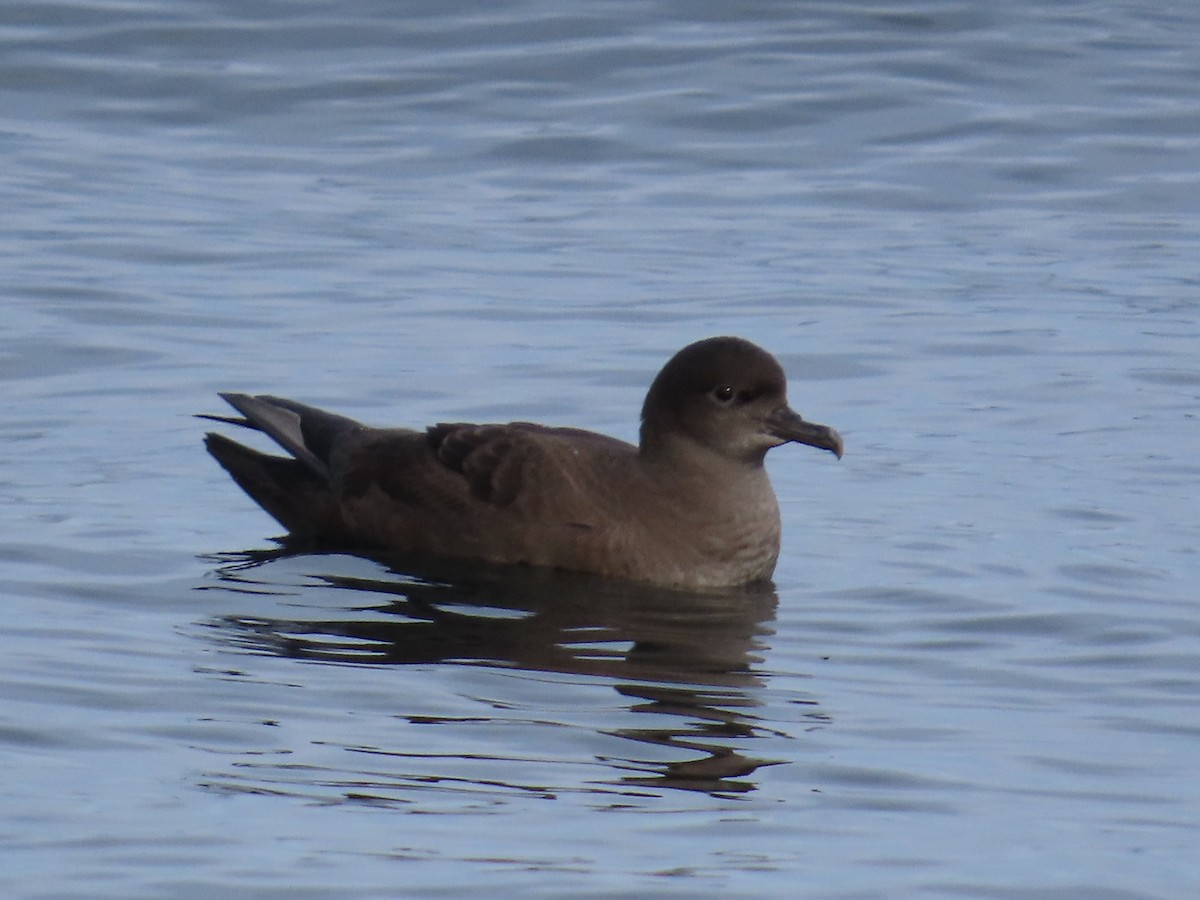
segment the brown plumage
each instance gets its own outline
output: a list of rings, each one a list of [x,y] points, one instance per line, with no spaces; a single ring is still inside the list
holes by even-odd
[[[769,448],[794,441],[842,454],[842,440],[835,430],[805,421],[787,406],[785,375],[776,360],[754,343],[721,336],[692,344],[674,356],[654,380],[643,407],[640,446],[588,431],[520,423],[484,425],[438,424],[425,430],[377,429],[286,399],[238,394],[221,394],[245,418],[208,416],[264,432],[294,456],[290,459],[261,453],[213,432],[205,439],[209,451],[243,489],[298,540],[317,545],[375,547],[412,555],[555,567],[673,587],[714,588],[770,579],[779,551],[780,513],[762,462]]]

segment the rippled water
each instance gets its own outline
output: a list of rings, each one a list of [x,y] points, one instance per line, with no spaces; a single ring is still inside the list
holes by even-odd
[[[1200,9],[1182,0],[1135,4],[1033,3],[470,4],[30,3],[0,7],[2,391],[0,710],[0,892],[13,897],[385,896],[430,894],[883,897],[1192,898],[1200,881],[1200,602],[1196,598],[1200,424]],[[400,573],[372,559],[269,554],[274,527],[203,454],[193,413],[218,410],[217,389],[283,393],[379,424],[522,418],[591,427],[632,439],[642,393],[662,361],[690,339],[739,333],[775,351],[791,375],[793,405],[847,437],[845,460],[785,447],[770,459],[786,529],[773,592],[701,598],[488,572]]]

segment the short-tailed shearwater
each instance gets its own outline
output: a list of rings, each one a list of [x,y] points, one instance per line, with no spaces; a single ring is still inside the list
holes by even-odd
[[[552,567],[678,588],[716,588],[769,580],[778,558],[781,532],[779,506],[763,465],[767,450],[792,441],[842,454],[843,440],[833,428],[808,422],[788,406],[784,370],[766,350],[738,337],[715,337],[686,346],[654,378],[643,405],[639,446],[593,432],[518,422],[506,424],[436,424],[423,431],[395,428],[379,429],[286,399],[230,393],[221,394],[243,417],[206,417],[262,431],[292,455],[292,459],[262,453],[213,432],[206,436],[207,449],[249,495],[288,530],[290,537],[311,546],[379,548],[409,555]]]

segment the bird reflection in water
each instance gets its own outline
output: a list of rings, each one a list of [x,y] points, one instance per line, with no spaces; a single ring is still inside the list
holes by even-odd
[[[654,759],[599,757],[600,761],[621,773],[615,783],[626,788],[670,788],[733,795],[755,790],[752,774],[760,767],[781,762],[747,756],[741,748],[766,733],[754,712],[766,677],[755,670],[773,621],[778,596],[767,584],[714,593],[684,593],[546,570],[413,564],[408,560],[377,577],[336,574],[307,575],[311,584],[363,593],[365,602],[332,619],[270,619],[252,615],[227,616],[215,623],[224,641],[249,649],[297,659],[341,663],[394,665],[444,663],[517,669],[605,679],[628,701],[631,712],[651,715],[664,724],[643,728],[623,728],[606,733],[657,748]],[[217,572],[225,589],[254,592],[265,586],[258,568],[283,554],[254,552],[225,556]],[[664,762],[662,748],[685,758]]]

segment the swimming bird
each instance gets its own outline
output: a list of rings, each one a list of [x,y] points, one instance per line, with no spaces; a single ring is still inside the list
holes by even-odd
[[[203,416],[264,432],[292,457],[268,455],[213,432],[206,435],[206,448],[244,491],[289,531],[289,540],[311,546],[389,550],[402,555],[550,567],[675,588],[720,588],[770,580],[780,551],[781,513],[763,464],[767,450],[792,441],[843,455],[843,440],[833,428],[806,421],[787,405],[785,372],[775,358],[754,343],[735,337],[716,337],[690,344],[672,357],[653,380],[643,404],[638,446],[591,431],[518,422],[503,424],[436,424],[423,431],[373,427],[290,400],[264,395],[220,394],[241,416]]]

